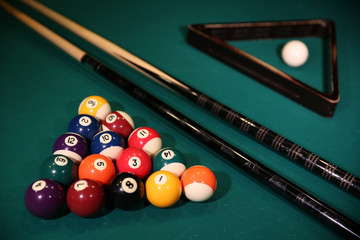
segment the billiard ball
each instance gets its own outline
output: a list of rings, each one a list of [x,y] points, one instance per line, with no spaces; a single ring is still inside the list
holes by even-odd
[[[215,192],[217,183],[216,178],[213,172],[207,167],[198,165],[199,166],[193,166],[187,169],[183,174],[181,178],[181,182],[184,193],[187,199],[191,201],[198,202],[202,202],[207,200],[211,198]]]
[[[98,182],[88,179],[82,179],[73,183],[69,188],[66,195],[66,202],[70,211],[79,216],[84,217],[91,217],[95,216],[100,213],[104,205],[106,200],[106,196],[104,188]]]
[[[86,114],[81,114],[76,116],[70,121],[70,122],[68,126],[68,132],[73,132],[78,134],[84,137],[85,138],[89,141],[93,138],[93,136],[99,132],[101,128],[101,124],[100,123],[97,119],[90,115]]]
[[[174,205],[179,199],[182,193],[181,183],[178,177],[170,172],[162,170],[152,173],[146,181],[145,186],[147,198],[150,203],[155,206],[161,208],[166,208]]]
[[[143,180],[144,179],[149,175],[151,171],[152,163],[150,156],[144,151],[140,149],[129,147],[122,151],[121,153],[116,161],[116,165],[118,172],[130,172],[134,174]]]
[[[40,178],[44,178],[54,180],[61,184],[63,188],[65,188],[71,185],[75,180],[77,176],[77,167],[71,159],[63,155],[53,155],[49,157],[43,162],[43,163],[40,169]]]
[[[111,200],[115,207],[126,210],[130,210],[138,208],[142,202],[144,197],[145,189],[144,185],[140,178],[131,173],[123,172],[122,173],[118,173],[112,182],[109,188],[109,195]]]
[[[105,117],[104,121],[102,123],[102,129],[105,130],[110,130],[115,132],[119,134],[123,139],[127,139],[132,131],[134,130],[134,122],[132,118],[126,113],[122,111],[113,111]]]
[[[78,110],[78,114],[87,114],[92,116],[99,120],[104,120],[107,115],[111,112],[111,107],[107,100],[100,96],[90,96],[86,98],[81,102]]]
[[[185,161],[185,159],[182,153],[178,150],[174,148],[170,147],[159,150],[154,156],[152,162],[152,171],[156,172],[157,171],[161,170],[165,170],[170,172],[174,174],[178,177],[181,177],[186,168]]]
[[[25,195],[24,199],[25,205],[28,211],[33,215],[40,218],[47,219],[56,218],[61,216],[65,208],[65,192],[59,183],[53,180],[47,179],[39,179],[31,184],[27,189]]]
[[[125,147],[125,142],[120,135],[112,131],[102,131],[95,135],[91,141],[91,153],[94,154],[101,154],[109,158],[114,161],[116,160],[119,155],[123,150]]]
[[[79,179],[89,179],[97,181],[101,185],[105,184],[106,185],[110,184],[112,180],[116,173],[114,164],[113,163],[110,159],[100,154],[92,154],[88,156],[80,163],[78,171]]]
[[[288,65],[294,67],[298,67],[302,65],[307,61],[309,54],[309,52],[307,46],[301,41],[297,40],[293,40],[288,42],[287,42],[282,49],[282,57],[284,62]]]
[[[88,155],[89,151],[89,149],[87,141],[85,138],[78,134],[69,132],[64,134],[59,137],[58,137],[53,146],[53,153],[54,155],[59,154],[64,155],[68,157],[73,160],[76,164],[79,164],[82,160],[82,159]]]
[[[130,135],[128,139],[128,146],[141,149],[148,153],[150,157],[154,157],[153,156],[157,151],[161,149],[162,143],[162,141],[159,134],[153,129],[149,127],[140,127],[133,131]]]

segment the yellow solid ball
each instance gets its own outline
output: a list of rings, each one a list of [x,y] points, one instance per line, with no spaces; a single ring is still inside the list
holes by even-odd
[[[145,186],[146,190],[147,197],[150,203],[155,206],[160,208],[164,208],[169,207],[175,204],[179,199],[182,193],[181,183],[178,177],[172,173],[164,170],[160,170],[150,175],[146,182]]]

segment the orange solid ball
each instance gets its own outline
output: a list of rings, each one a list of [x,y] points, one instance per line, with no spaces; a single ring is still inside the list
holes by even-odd
[[[108,158],[100,154],[93,154],[88,156],[82,160],[79,166],[79,174],[78,172],[79,179],[89,179],[97,181],[98,183],[107,185],[110,184],[114,177],[116,172],[115,171],[115,167],[112,161]]]
[[[215,192],[217,184],[216,178],[213,172],[208,168],[203,166],[197,165],[199,166],[194,166],[187,169],[183,174],[181,178],[181,182],[184,194],[190,200],[196,202],[202,202],[207,200],[212,197]]]

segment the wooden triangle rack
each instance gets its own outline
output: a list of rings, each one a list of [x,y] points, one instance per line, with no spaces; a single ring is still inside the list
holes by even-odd
[[[194,24],[188,26],[188,31],[187,42],[191,45],[197,48],[267,86],[309,109],[325,117],[332,117],[340,97],[339,94],[337,60],[337,53],[335,33],[335,24],[330,20],[317,19],[313,20],[289,21],[265,22],[259,22],[208,24]],[[237,48],[226,43],[226,41],[241,40],[267,39],[284,38],[300,38],[303,37],[318,37],[322,39],[326,48],[325,55],[325,68],[328,73],[326,76],[326,92],[321,92],[291,76],[251,55]]]

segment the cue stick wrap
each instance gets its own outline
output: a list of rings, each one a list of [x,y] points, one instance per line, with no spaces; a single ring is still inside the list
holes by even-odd
[[[216,115],[235,127],[235,128],[253,139],[294,162],[311,172],[319,176],[345,191],[360,199],[360,179],[346,171],[306,149],[241,114],[181,82],[132,54],[106,39],[65,17],[43,5],[35,1],[29,0],[22,1],[64,27],[126,64],[171,90],[183,96]]]
[[[360,239],[360,226],[345,216],[333,209],[273,171],[220,138],[174,109],[107,67],[89,55],[86,54],[82,56],[81,62],[89,65],[93,68],[95,72],[102,76],[162,116],[169,120],[213,150],[229,160],[233,164],[271,189],[321,222],[345,237],[351,239]],[[61,36],[54,43],[55,45],[64,40]],[[75,46],[71,49],[78,49]],[[3,8],[5,4],[0,4]],[[4,10],[10,10],[5,7]]]

